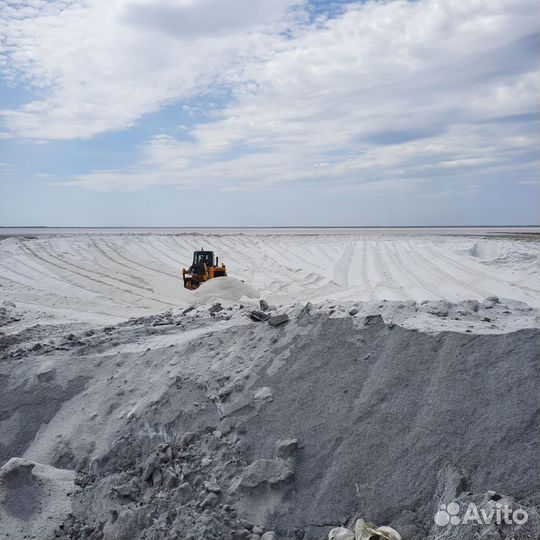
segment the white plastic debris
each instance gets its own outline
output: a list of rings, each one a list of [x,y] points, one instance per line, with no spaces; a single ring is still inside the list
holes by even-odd
[[[373,538],[378,538],[386,540],[402,540],[401,535],[394,529],[388,526],[377,527],[371,523],[367,523],[362,519],[357,519],[354,532],[351,530],[344,527],[338,527],[333,529],[329,532],[328,539],[331,540],[369,540]]]
[[[355,540],[355,533],[349,529],[342,527],[338,527],[331,530],[328,536],[329,540]]]

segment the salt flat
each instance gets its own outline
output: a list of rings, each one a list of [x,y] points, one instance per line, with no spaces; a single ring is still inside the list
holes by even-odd
[[[312,301],[400,301],[447,300],[453,302],[497,296],[520,301],[537,308],[540,302],[539,259],[539,242],[493,237],[444,235],[439,234],[369,231],[339,234],[327,230],[324,234],[261,233],[239,234],[174,234],[150,232],[46,234],[35,237],[9,237],[0,242],[0,297],[37,316],[51,320],[68,320],[90,322],[113,322],[129,317],[155,313],[197,302],[197,295],[182,288],[181,268],[189,266],[193,251],[201,248],[213,250],[227,266],[229,275],[236,277],[255,290],[254,294],[278,304]]]

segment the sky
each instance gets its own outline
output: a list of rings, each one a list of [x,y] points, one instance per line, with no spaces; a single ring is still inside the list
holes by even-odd
[[[539,44],[540,27],[537,0],[400,0],[351,2],[327,0],[0,0],[0,226],[293,226],[522,225],[540,223]]]

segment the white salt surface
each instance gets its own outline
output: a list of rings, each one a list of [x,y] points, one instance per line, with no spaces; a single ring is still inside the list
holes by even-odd
[[[537,309],[540,303],[538,242],[474,236],[411,235],[369,232],[365,234],[101,234],[46,235],[33,238],[13,237],[0,241],[0,301],[15,303],[20,320],[3,327],[5,332],[15,331],[32,323],[50,324],[68,322],[106,324],[172,309],[221,301],[254,304],[259,297],[273,304],[288,306],[304,302],[348,304],[352,302],[376,303],[381,301],[402,302],[483,300],[491,296],[522,302]],[[181,268],[189,266],[193,251],[201,248],[213,250],[227,266],[229,278],[219,278],[204,285],[195,293],[182,287]]]

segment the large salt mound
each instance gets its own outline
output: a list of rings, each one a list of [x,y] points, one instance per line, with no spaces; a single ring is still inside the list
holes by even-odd
[[[221,277],[203,283],[197,290],[193,292],[193,297],[196,303],[209,303],[215,301],[228,301],[232,302],[244,299],[255,299],[260,298],[260,294],[256,290],[240,280],[233,277]]]
[[[429,533],[438,504],[477,496],[489,502],[508,495],[529,512],[531,534],[506,530],[497,539],[538,539],[538,520],[532,505],[538,503],[538,443],[538,330],[534,328],[496,335],[443,332],[428,334],[385,322],[382,317],[324,313],[308,306],[279,327],[250,320],[248,309],[219,310],[211,316],[206,307],[137,319],[115,326],[51,337],[52,329],[33,328],[6,341],[0,352],[0,465],[14,455],[60,468],[81,470],[76,482],[82,487],[72,496],[72,517],[65,522],[65,538],[107,538],[200,539],[249,538],[245,523],[276,531],[279,539],[322,539],[334,525],[350,520],[358,512],[367,519],[395,527],[407,540],[435,540],[440,532]],[[40,342],[22,347],[17,341],[41,336]],[[119,346],[138,343],[137,350],[119,350]],[[7,522],[12,533],[18,531],[18,522]],[[440,311],[444,306],[430,305],[419,308]],[[458,540],[480,537],[470,531]],[[446,306],[451,315],[461,306]],[[30,522],[24,533],[33,532]]]

